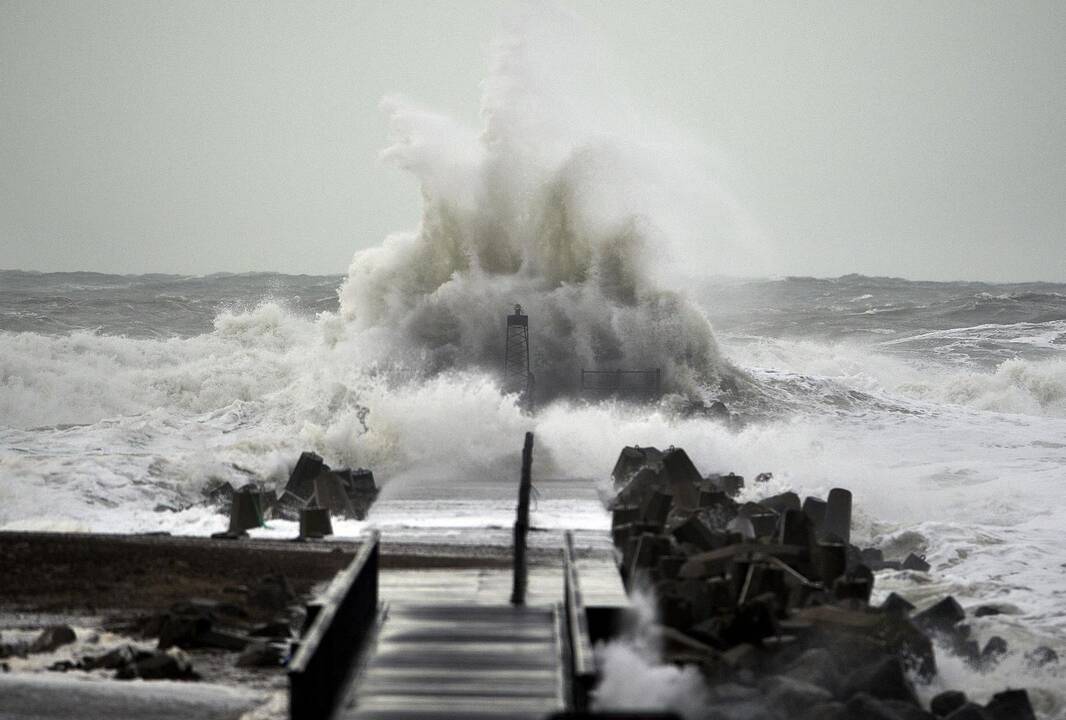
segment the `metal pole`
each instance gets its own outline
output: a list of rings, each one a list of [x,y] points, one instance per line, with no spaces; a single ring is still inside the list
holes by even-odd
[[[522,456],[521,474],[516,522],[514,527],[513,574],[513,588],[511,600],[512,605],[524,605],[526,596],[527,578],[526,539],[529,527],[529,504],[531,488],[531,468],[533,445],[533,432],[526,432]]]

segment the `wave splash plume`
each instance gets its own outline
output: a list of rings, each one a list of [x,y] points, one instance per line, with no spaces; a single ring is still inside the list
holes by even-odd
[[[394,139],[382,157],[411,173],[420,184],[423,201],[422,221],[415,231],[390,235],[382,246],[356,253],[340,295],[342,317],[378,341],[385,341],[432,372],[453,368],[497,369],[501,364],[503,315],[518,302],[530,316],[531,342],[539,396],[556,397],[574,390],[581,368],[662,368],[667,388],[693,395],[717,381],[724,367],[706,317],[699,308],[671,287],[670,276],[684,250],[686,262],[700,256],[701,234],[735,227],[735,203],[693,164],[690,150],[652,139],[621,88],[612,85],[608,57],[569,14],[542,10],[521,15],[496,44],[481,103],[482,128],[478,132],[396,96],[383,101]]]

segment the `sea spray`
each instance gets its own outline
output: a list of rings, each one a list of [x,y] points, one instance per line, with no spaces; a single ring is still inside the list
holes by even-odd
[[[662,663],[660,656],[661,639],[657,623],[657,611],[654,594],[649,591],[639,591],[631,594],[632,610],[631,623],[621,636],[608,642],[598,644],[595,650],[600,673],[600,681],[592,694],[592,708],[597,711],[671,711],[679,713],[685,720],[694,720],[704,717],[709,697],[704,679],[697,667],[692,665],[680,667]]]
[[[416,231],[391,235],[381,246],[357,253],[340,293],[342,317],[359,331],[378,330],[377,339],[407,353],[420,352],[431,372],[463,367],[495,372],[500,364],[503,315],[517,302],[529,313],[534,371],[541,400],[575,393],[582,368],[662,369],[667,389],[699,397],[717,396],[720,377],[733,372],[721,358],[706,317],[675,282],[669,271],[681,257],[687,265],[708,255],[699,246],[737,232],[723,219],[696,229],[710,206],[731,206],[706,178],[692,175],[687,164],[674,161],[685,153],[660,136],[650,138],[624,90],[612,82],[609,64],[577,19],[559,10],[527,10],[497,42],[480,105],[484,126],[476,133],[441,114],[427,111],[394,96],[382,103],[390,119],[393,143],[382,156],[416,176],[423,196],[422,219]]]

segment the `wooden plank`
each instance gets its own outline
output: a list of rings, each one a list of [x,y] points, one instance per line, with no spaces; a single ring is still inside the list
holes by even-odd
[[[375,645],[342,716],[346,720],[364,720],[398,718],[542,718],[565,707],[563,670],[558,608],[500,605],[429,605],[401,604],[391,606]]]

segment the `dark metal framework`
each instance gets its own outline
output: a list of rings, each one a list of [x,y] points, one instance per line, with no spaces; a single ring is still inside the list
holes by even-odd
[[[534,377],[530,370],[530,347],[528,331],[528,316],[522,312],[521,305],[515,304],[513,314],[507,316],[507,322],[504,371],[504,392],[521,394],[523,407],[532,410]]]

